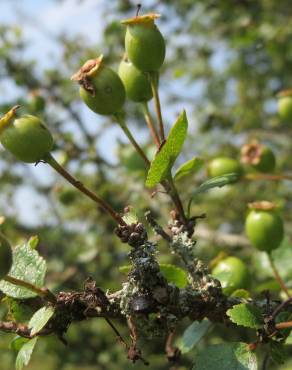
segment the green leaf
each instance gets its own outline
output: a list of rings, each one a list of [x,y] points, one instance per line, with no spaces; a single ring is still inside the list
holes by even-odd
[[[23,323],[29,320],[33,312],[31,308],[26,304],[22,301],[13,299],[7,297],[7,302],[9,306],[9,310],[11,315],[12,315],[14,320]]]
[[[283,364],[287,359],[288,354],[287,353],[285,346],[281,343],[275,341],[271,341],[270,344],[270,353],[271,357],[276,364]]]
[[[256,355],[249,350],[247,344],[238,342],[239,343],[232,343],[218,344],[209,346],[202,351],[196,356],[194,365],[193,370],[258,370]]]
[[[180,288],[184,288],[187,284],[188,283],[186,271],[176,266],[169,264],[160,264],[161,273],[166,279],[169,283],[173,283],[174,284],[178,287]]]
[[[174,180],[177,181],[186,176],[194,174],[200,170],[204,163],[204,160],[198,157],[195,157],[181,165],[177,170],[174,176]]]
[[[207,191],[213,188],[218,187],[222,187],[228,184],[229,184],[233,183],[237,181],[239,177],[238,174],[234,173],[230,173],[220,176],[214,177],[210,179],[209,179],[203,183],[197,188],[193,194],[193,196]]]
[[[38,337],[35,337],[23,345],[18,353],[16,360],[16,370],[22,370],[24,366],[28,365],[29,362],[33,351],[35,346],[38,339]]]
[[[120,265],[119,270],[122,274],[126,274],[125,275],[129,273],[131,269],[131,265],[123,265],[125,266],[121,266]]]
[[[263,324],[261,311],[256,307],[249,304],[244,303],[233,306],[231,309],[230,308],[227,312],[227,316],[229,316],[232,322],[233,322],[238,325],[242,326],[256,329],[260,328]]]
[[[180,288],[184,288],[187,284],[188,283],[186,271],[176,266],[169,264],[159,264],[162,275],[164,276],[169,283],[173,283],[174,284],[178,287]],[[131,269],[131,265],[125,265],[127,266],[123,266],[119,267],[119,271],[124,274],[128,274],[129,273]]]
[[[151,163],[150,168],[147,175],[146,184],[147,187],[153,187],[163,180],[167,177],[176,159],[180,153],[187,134],[188,123],[185,111],[183,111],[172,128],[165,143],[160,150],[156,155],[154,159]]]
[[[44,280],[46,271],[46,263],[44,259],[38,254],[38,252],[30,247],[29,243],[25,243],[18,246],[13,250],[13,263],[12,267],[10,271],[10,276],[20,279],[33,284],[41,288],[44,284]],[[25,288],[17,286],[1,279],[0,284],[0,289],[8,296],[18,299],[22,299],[29,298],[37,296],[37,294]]]
[[[250,295],[248,291],[244,289],[238,289],[234,291],[231,295],[233,297],[235,297],[247,299],[251,296]]]
[[[125,213],[122,218],[126,223],[128,225],[130,225],[138,222],[138,218],[136,213],[133,207],[128,207],[128,212]]]
[[[31,318],[28,325],[31,330],[31,335],[33,335],[39,332],[47,323],[53,315],[54,311],[53,307],[42,307],[42,308],[35,312],[33,316]]]
[[[15,336],[10,343],[10,349],[11,349],[18,352],[22,347],[23,345],[29,341],[29,340],[30,339],[19,336]]]
[[[200,322],[194,322],[184,331],[182,339],[179,345],[180,350],[183,354],[188,352],[205,336],[211,325],[211,324],[207,319],[204,320]]]

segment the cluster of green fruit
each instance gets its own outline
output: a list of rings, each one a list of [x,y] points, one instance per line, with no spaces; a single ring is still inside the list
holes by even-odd
[[[269,253],[280,246],[284,236],[284,230],[283,221],[276,210],[276,206],[269,202],[264,201],[253,203],[249,205],[250,209],[245,222],[245,228],[246,234],[252,245],[259,250]],[[243,176],[246,170],[257,171],[263,173],[271,173],[275,170],[276,164],[276,158],[272,150],[268,147],[254,141],[243,146],[241,150],[241,164],[237,159],[226,157],[217,157],[210,161],[208,165],[208,173],[210,177],[222,176],[229,173],[236,173],[239,178]],[[247,288],[249,280],[249,274],[247,266],[239,259],[235,257],[229,257],[219,261],[212,270],[212,274],[220,280],[225,294],[232,294],[235,290]],[[278,95],[278,111],[280,118],[284,121],[292,120],[292,90],[285,90]],[[242,164],[247,165],[247,169],[243,167]]]
[[[143,103],[152,99],[153,91],[150,81],[150,76],[157,73],[164,61],[165,55],[165,43],[163,37],[154,22],[158,15],[154,14],[142,15],[121,22],[127,26],[125,41],[126,54],[120,65],[118,73],[104,64],[103,56],[87,61],[83,66],[72,78],[80,84],[80,97],[92,111],[102,115],[114,115],[119,113],[122,109],[126,96],[132,101]],[[0,141],[5,148],[21,161],[31,163],[41,161],[53,148],[54,142],[51,134],[43,122],[37,116],[27,115],[17,118],[15,110],[19,107],[14,107],[5,116],[0,119]],[[279,246],[283,238],[283,223],[274,206],[265,202],[251,205],[251,210],[246,219],[246,234],[254,246],[260,250],[270,252]],[[216,276],[220,277],[225,293],[229,294],[239,288],[247,287],[249,279],[248,270],[242,261],[235,257],[230,257],[219,262],[212,272]],[[242,162],[257,171],[265,173],[273,172],[276,165],[275,156],[271,149],[256,142],[252,142],[242,148]],[[221,176],[228,173],[237,173],[239,177],[243,175],[244,171],[241,163],[235,159],[226,157],[218,157],[209,162],[208,171],[211,177]],[[6,239],[0,236],[0,278],[5,277],[11,268],[12,260],[12,255],[10,246]],[[292,90],[287,90],[279,94],[278,112],[282,120],[288,121],[292,119]],[[65,196],[64,203],[72,200]]]
[[[81,85],[80,90],[80,97],[93,112],[103,115],[113,115],[119,113],[122,109],[126,96],[131,100],[135,102],[146,102],[153,98],[152,91],[149,79],[150,74],[158,71],[163,63],[165,56],[165,43],[163,37],[154,22],[158,15],[156,14],[150,14],[142,16],[137,16],[121,22],[127,26],[125,41],[125,48],[126,52],[125,56],[120,64],[118,74],[113,70],[104,64],[103,55],[96,59],[87,61],[76,74],[72,75],[72,80],[76,81]]]
[[[90,109],[101,115],[114,115],[121,111],[126,97],[136,102],[146,102],[152,98],[152,91],[149,76],[153,73],[157,72],[163,63],[165,56],[165,43],[163,37],[154,22],[160,15],[155,14],[141,15],[121,22],[127,26],[125,41],[126,56],[121,63],[119,69],[119,75],[105,64],[102,56],[96,59],[87,61],[83,66],[72,78],[80,84],[80,96]],[[40,118],[31,115],[27,115],[17,118],[16,113],[17,106],[9,111],[0,121],[0,143],[19,160],[29,163],[37,162],[45,158],[47,154],[53,149],[54,142],[51,134]]]
[[[252,245],[259,250],[269,253],[280,246],[284,236],[284,229],[283,222],[276,210],[276,206],[272,203],[265,201],[260,202],[256,202],[249,205],[250,211],[246,218],[245,226],[246,234]],[[245,263],[236,257],[229,257],[219,261],[212,270],[212,275],[220,280],[224,293],[228,296],[238,289],[244,289],[249,287],[250,277],[249,271]]]

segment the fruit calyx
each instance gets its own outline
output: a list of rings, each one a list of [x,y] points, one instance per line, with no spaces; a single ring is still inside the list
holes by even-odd
[[[248,203],[248,208],[251,209],[257,210],[270,211],[277,209],[278,207],[276,204],[269,201],[255,201],[257,202]]]
[[[243,145],[242,149],[241,150],[241,162],[247,164],[255,165],[259,164],[263,150],[264,147],[256,140],[253,140],[251,143]]]
[[[152,26],[157,18],[160,18],[161,15],[157,13],[150,13],[140,16],[139,15],[128,19],[124,20],[121,21],[121,24],[128,25],[139,25]]]
[[[103,58],[105,57],[101,54],[98,58],[94,59],[91,59],[85,62],[83,66],[71,77],[71,80],[78,82],[83,88],[93,96],[95,96],[96,91],[94,86],[91,82],[90,79],[94,77],[100,69],[103,63]]]
[[[0,120],[0,132],[4,130],[11,122],[16,116],[16,112],[20,107],[20,105],[16,105],[7,112]]]

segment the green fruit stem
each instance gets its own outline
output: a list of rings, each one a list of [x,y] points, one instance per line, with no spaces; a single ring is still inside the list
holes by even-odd
[[[148,103],[146,102],[142,102],[141,104],[142,106],[144,117],[151,134],[153,140],[155,144],[159,149],[160,146],[160,141],[159,136],[157,132],[153,121],[149,111]]]
[[[45,288],[41,288],[34,285],[30,283],[16,278],[8,275],[2,280],[4,280],[14,285],[16,285],[27,289],[35,293],[39,296],[50,302],[54,304],[56,303],[56,298],[55,296],[49,289]]]
[[[151,85],[153,97],[154,97],[155,108],[158,120],[159,126],[160,136],[163,143],[165,140],[164,126],[163,121],[161,109],[160,99],[158,89],[158,82],[159,76],[158,72],[149,72],[149,77]]]
[[[270,253],[267,253],[270,264],[274,274],[274,276],[276,280],[280,286],[282,290],[287,296],[289,299],[291,296],[288,289],[285,284],[285,283],[281,277],[276,266]]]
[[[146,156],[144,152],[137,142],[128,128],[125,121],[123,117],[123,113],[118,113],[114,115],[114,116],[117,122],[120,126],[123,131],[131,143],[134,147],[145,163],[148,169],[149,165],[150,167],[150,162]]]
[[[184,210],[183,205],[178,192],[177,190],[171,174],[167,177],[168,182],[163,182],[163,185],[170,195],[170,196],[173,201],[180,216],[183,223],[187,223],[187,219]]]
[[[64,178],[72,185],[81,192],[96,203],[103,209],[120,225],[126,226],[126,224],[123,220],[121,216],[116,212],[114,210],[109,204],[99,197],[85,186],[80,181],[76,179],[59,164],[50,153],[44,158],[45,163],[49,164],[50,166]]]
[[[172,178],[171,174],[170,174],[167,180],[169,181],[163,181],[162,184],[166,191],[170,196],[175,205],[177,210],[181,217],[181,218],[184,223],[187,221],[184,211],[182,203]],[[147,169],[150,165],[150,162],[141,148],[134,138],[127,126],[123,117],[123,113],[114,115],[118,123],[136,150],[144,161],[147,166]]]

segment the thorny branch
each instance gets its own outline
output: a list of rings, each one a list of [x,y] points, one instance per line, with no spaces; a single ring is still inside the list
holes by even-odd
[[[228,309],[244,301],[243,299],[225,296],[222,292],[220,282],[212,277],[205,266],[195,255],[195,242],[190,235],[190,231],[173,213],[169,228],[171,235],[164,232],[172,252],[180,256],[187,269],[189,284],[184,288],[178,288],[173,283],[168,283],[161,273],[159,265],[156,259],[156,244],[148,240],[147,233],[143,224],[119,225],[115,231],[121,241],[130,245],[129,257],[132,266],[127,279],[121,290],[113,293],[109,292],[105,293],[102,289],[96,286],[96,282],[90,278],[85,282],[84,291],[59,292],[56,296],[56,303],[46,303],[54,306],[54,314],[45,327],[35,334],[39,336],[56,335],[62,342],[66,343],[64,336],[72,322],[87,320],[91,318],[105,318],[117,336],[119,341],[125,346],[128,358],[134,362],[140,359],[145,365],[149,363],[143,357],[138,345],[139,338],[167,338],[165,347],[167,356],[171,361],[179,358],[179,352],[172,344],[177,323],[184,318],[188,318],[193,321],[200,321],[205,318],[215,323],[223,323],[227,325],[233,325],[226,314]],[[269,299],[264,305],[260,300],[249,300],[249,304],[254,305],[261,309],[265,323],[262,329],[258,331],[258,343],[268,341],[283,328],[291,327],[291,322],[276,324],[275,320],[277,316],[283,309],[292,311],[291,298],[280,304]],[[0,330],[17,334],[27,338],[33,338],[27,325],[13,322],[0,322]],[[122,338],[111,320],[121,320],[128,324],[131,344],[127,344],[126,340]],[[160,228],[154,219],[148,214],[147,219],[156,232],[161,232]]]

